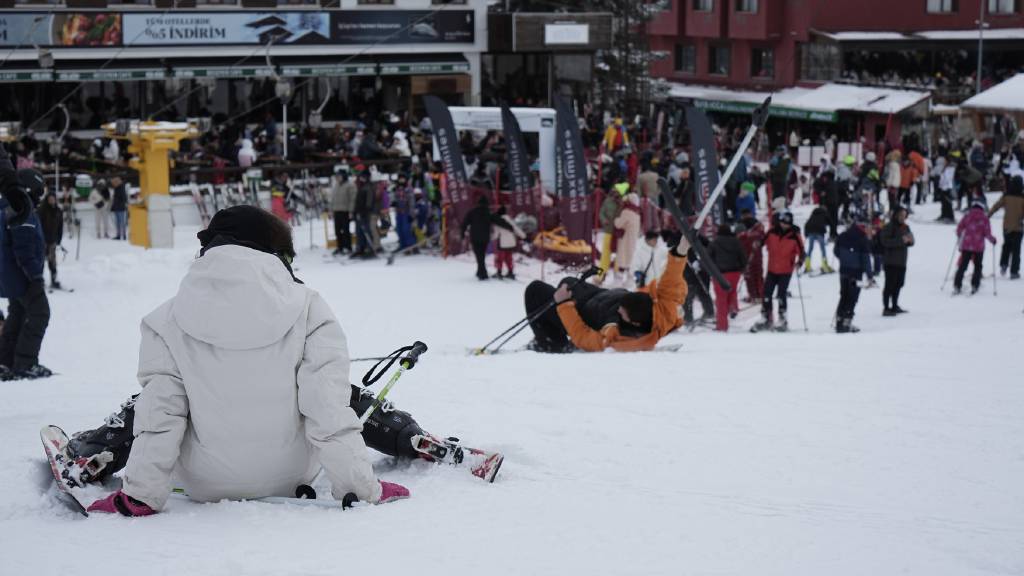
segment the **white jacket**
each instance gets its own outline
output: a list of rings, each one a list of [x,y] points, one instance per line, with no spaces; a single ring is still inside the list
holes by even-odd
[[[525,238],[525,234],[507,214],[501,218],[512,227],[512,230],[508,230],[499,226],[493,226],[492,238],[496,239],[498,249],[513,250],[517,248],[519,244],[519,240]]]
[[[667,263],[668,252],[668,248],[660,238],[653,249],[645,240],[638,242],[634,255],[631,270],[633,278],[636,272],[645,272],[645,278],[647,283],[660,277]]]
[[[311,482],[323,465],[337,498],[353,491],[361,501],[376,502],[381,494],[361,436],[361,425],[350,405],[349,364],[345,334],[320,294],[296,282],[276,256],[235,245],[214,247],[192,263],[175,296],[143,319],[138,379],[143,388],[135,403],[134,441],[124,477],[123,492],[157,509],[162,508],[173,485],[183,487],[192,499],[206,501],[293,495],[297,485]]]

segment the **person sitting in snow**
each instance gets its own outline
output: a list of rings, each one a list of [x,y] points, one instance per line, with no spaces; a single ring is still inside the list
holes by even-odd
[[[352,391],[347,385],[349,365],[345,335],[323,297],[294,278],[291,265],[294,254],[290,227],[263,209],[237,205],[219,212],[198,236],[202,247],[174,297],[143,319],[138,377],[143,390],[124,407],[132,409],[108,420],[108,424],[120,422],[120,435],[112,441],[104,431],[78,437],[77,457],[90,458],[88,481],[124,465],[123,488],[92,504],[87,510],[136,516],[149,515],[163,508],[171,490],[173,470],[176,483],[194,500],[249,499],[270,496],[292,496],[298,485],[309,484],[323,467],[337,498],[353,492],[363,502],[380,503],[410,496],[403,486],[377,480],[366,452],[359,419],[350,406]]]
[[[531,348],[540,352],[564,353],[577,349],[594,353],[609,348],[619,351],[640,351],[653,350],[662,337],[682,326],[678,311],[686,296],[687,286],[683,278],[689,244],[684,236],[669,252],[668,261],[662,276],[634,292],[623,289],[604,289],[571,277],[561,280],[557,288],[540,281],[534,281],[527,286],[524,296],[527,314],[534,319],[529,323],[535,336]]]

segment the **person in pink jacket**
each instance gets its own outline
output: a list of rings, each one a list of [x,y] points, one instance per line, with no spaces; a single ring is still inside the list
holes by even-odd
[[[974,263],[971,281],[973,295],[978,290],[983,273],[983,260],[986,239],[995,246],[997,240],[992,233],[986,209],[982,202],[976,201],[957,226],[956,230],[960,240],[959,248],[961,253],[957,271],[954,280],[954,294],[960,294],[965,273],[970,261]]]

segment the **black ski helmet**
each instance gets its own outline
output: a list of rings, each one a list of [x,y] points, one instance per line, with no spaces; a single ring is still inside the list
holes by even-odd
[[[45,191],[45,181],[41,173],[36,170],[28,168],[17,170],[16,176],[20,187],[24,189],[34,205],[38,205]]]

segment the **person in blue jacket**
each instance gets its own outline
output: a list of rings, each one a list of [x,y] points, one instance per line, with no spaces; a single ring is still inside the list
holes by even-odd
[[[50,310],[44,286],[45,244],[42,228],[35,209],[44,191],[44,180],[37,171],[29,169],[15,171],[6,152],[0,147],[0,250],[0,296],[9,299],[8,317],[0,334],[0,380],[47,377],[53,373],[39,363],[38,357],[50,316]]]
[[[742,214],[745,210],[749,210],[752,215],[756,217],[757,209],[756,186],[753,182],[745,181],[740,186],[740,191],[735,203],[735,213],[737,216]]]
[[[867,274],[869,279],[873,278],[869,257],[871,250],[871,245],[861,223],[853,221],[837,239],[834,246],[834,254],[838,257],[840,268],[840,298],[836,313],[836,333],[860,332],[858,328],[852,325],[852,321],[861,289],[859,283],[863,275]]]

